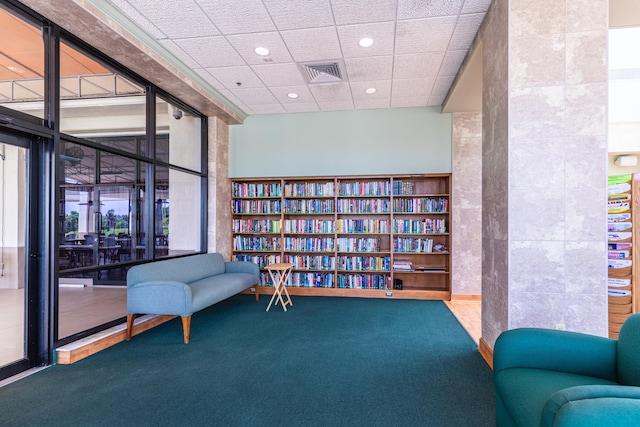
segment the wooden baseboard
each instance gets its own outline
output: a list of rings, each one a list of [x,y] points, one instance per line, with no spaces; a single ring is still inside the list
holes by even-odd
[[[483,295],[479,294],[460,294],[452,293],[451,296],[451,300],[454,301],[481,301]]]
[[[481,337],[479,341],[479,346],[478,350],[481,355],[490,368],[493,369],[493,352],[492,348],[490,348],[487,342]]]
[[[126,322],[91,336],[60,347],[56,349],[56,359],[58,364],[71,364],[76,362],[109,347],[126,340]],[[133,329],[132,336],[139,334],[152,328],[175,318],[177,316],[161,315],[146,315],[135,318]]]

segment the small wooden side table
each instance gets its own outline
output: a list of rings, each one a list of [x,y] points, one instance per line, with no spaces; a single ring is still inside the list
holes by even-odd
[[[274,285],[274,293],[266,310],[268,312],[275,298],[275,304],[276,306],[279,300],[285,312],[287,311],[286,304],[292,305],[292,302],[287,290],[286,285],[291,271],[296,264],[291,263],[277,263],[266,266],[265,268],[269,273]],[[282,296],[283,290],[288,301],[284,301]]]

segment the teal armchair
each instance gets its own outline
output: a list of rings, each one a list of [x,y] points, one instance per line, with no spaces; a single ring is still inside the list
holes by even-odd
[[[535,328],[520,328],[503,332],[495,342],[493,364],[496,393],[496,421],[498,426],[547,426],[551,427],[582,426],[640,426],[640,313],[628,318],[621,329],[617,340],[573,332]]]

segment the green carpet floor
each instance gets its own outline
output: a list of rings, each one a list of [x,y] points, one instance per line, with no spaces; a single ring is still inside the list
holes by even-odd
[[[258,303],[251,295],[239,295],[193,315],[190,345],[183,345],[180,319],[171,321],[72,365],[57,365],[0,388],[0,426],[376,426],[495,426],[493,385],[491,370],[482,359],[475,344],[441,301],[391,300],[347,298],[293,297],[294,304],[286,314],[279,305],[265,313],[268,298],[263,296]]]

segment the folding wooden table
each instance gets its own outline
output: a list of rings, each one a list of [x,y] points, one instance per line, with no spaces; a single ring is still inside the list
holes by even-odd
[[[277,263],[266,266],[265,268],[269,273],[274,285],[274,293],[266,310],[268,312],[275,298],[275,304],[276,306],[279,300],[285,312],[287,311],[286,304],[292,305],[292,302],[287,290],[286,285],[291,271],[296,264],[291,263]],[[288,301],[284,301],[282,296],[283,290]]]

